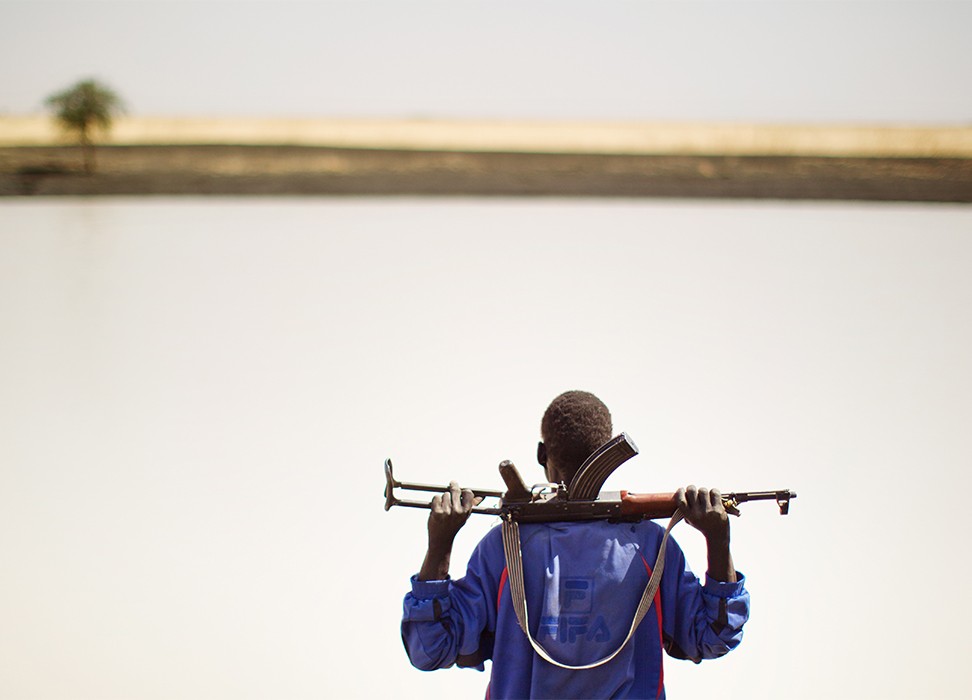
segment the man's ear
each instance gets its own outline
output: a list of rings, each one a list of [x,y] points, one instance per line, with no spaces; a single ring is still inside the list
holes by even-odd
[[[537,454],[537,460],[540,465],[546,467],[547,463],[547,453],[545,445],[542,441],[538,443]]]

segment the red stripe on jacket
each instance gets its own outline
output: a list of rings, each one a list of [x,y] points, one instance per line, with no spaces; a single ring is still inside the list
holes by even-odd
[[[661,697],[663,689],[664,673],[663,655],[664,651],[662,614],[660,585],[655,593],[653,601],[658,625],[659,645],[660,654],[659,659],[659,682],[656,697]],[[641,555],[642,561],[650,579],[652,575],[652,570],[646,559]]]

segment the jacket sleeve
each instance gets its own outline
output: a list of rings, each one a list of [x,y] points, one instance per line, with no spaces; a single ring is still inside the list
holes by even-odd
[[[689,568],[679,547],[670,540],[662,586],[663,628],[663,640],[666,652],[674,658],[689,659],[696,663],[724,655],[740,644],[743,634],[743,626],[749,617],[750,601],[743,574],[737,571],[737,581],[733,583],[720,582],[707,577],[704,586]]]
[[[401,629],[404,646],[412,665],[422,670],[446,668],[456,663],[484,670],[482,660],[491,657],[490,630],[495,629],[495,604],[498,576],[493,565],[493,553],[489,534],[477,547],[469,562],[465,576],[457,580],[419,581],[415,575],[411,579],[411,589],[405,596]]]

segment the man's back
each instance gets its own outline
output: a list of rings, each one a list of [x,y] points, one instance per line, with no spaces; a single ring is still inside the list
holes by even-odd
[[[402,635],[411,662],[424,671],[456,665],[484,668],[483,660],[493,659],[489,698],[663,697],[662,649],[677,658],[701,659],[721,656],[739,643],[749,607],[742,576],[735,571],[729,548],[729,522],[718,492],[690,486],[675,493],[675,502],[686,521],[706,536],[708,570],[717,580],[707,580],[704,587],[686,567],[683,554],[673,542],[668,546],[661,586],[635,635],[612,660],[589,670],[567,670],[538,656],[513,611],[501,531],[496,527],[477,546],[463,579],[448,579],[453,541],[477,503],[474,493],[451,481],[447,491],[431,499],[428,526],[428,547],[420,572],[412,578],[412,589],[405,599]],[[591,664],[615,652],[626,639],[661,544],[663,530],[653,522],[621,523],[593,521],[523,524],[520,534],[529,633],[557,662],[574,666]],[[543,415],[537,457],[548,483],[568,485],[586,460],[611,439],[612,421],[608,408],[592,393],[574,390],[556,396]]]
[[[406,598],[403,634],[412,664],[425,669],[439,668],[479,656],[493,659],[489,698],[637,697],[650,698],[663,697],[662,648],[678,658],[710,658],[722,655],[737,644],[742,635],[739,627],[748,614],[748,598],[741,583],[723,584],[709,582],[705,596],[697,578],[688,570],[679,547],[670,541],[662,584],[653,606],[632,639],[611,662],[594,669],[579,671],[558,668],[535,654],[512,609],[499,527],[486,535],[472,555],[465,577],[453,582],[413,581],[413,592]],[[524,525],[520,527],[530,633],[556,660],[568,665],[586,665],[613,653],[626,638],[660,545],[663,529],[653,522],[619,523],[597,522]]]

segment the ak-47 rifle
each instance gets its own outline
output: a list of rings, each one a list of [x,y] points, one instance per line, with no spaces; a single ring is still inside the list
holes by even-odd
[[[565,669],[580,670],[595,668],[612,660],[630,640],[652,604],[664,570],[666,543],[671,530],[681,517],[673,493],[637,494],[626,491],[601,493],[600,488],[615,469],[638,453],[638,448],[623,432],[595,451],[580,467],[568,486],[561,484],[540,484],[528,490],[513,463],[504,460],[498,467],[507,487],[506,492],[472,488],[476,496],[501,499],[496,507],[475,506],[472,513],[502,516],[502,537],[513,607],[518,623],[536,653],[548,662]],[[613,653],[589,664],[574,666],[558,661],[532,636],[529,626],[518,523],[595,520],[637,521],[657,518],[671,518],[660,544],[656,559],[627,636]],[[395,489],[436,492],[441,493],[449,489],[444,486],[401,482],[394,479],[391,460],[385,460],[385,510],[395,506],[430,508],[431,503],[413,500],[402,500],[395,496]],[[739,516],[738,504],[754,500],[776,500],[782,515],[788,514],[789,501],[797,494],[786,489],[777,491],[735,492],[721,495],[726,511]]]
[[[472,513],[499,516],[507,520],[524,523],[537,522],[600,520],[636,521],[672,517],[677,509],[674,493],[639,494],[627,491],[600,492],[602,485],[620,465],[638,453],[638,448],[624,432],[597,449],[581,466],[567,486],[560,484],[540,484],[528,489],[513,462],[505,461],[499,465],[499,471],[507,487],[506,491],[471,489],[476,496],[500,499],[496,506],[477,506],[472,509]],[[400,482],[394,478],[392,463],[389,458],[385,463],[385,511],[394,506],[430,508],[430,502],[399,499],[395,494],[395,489],[441,493],[448,490],[448,486]],[[788,514],[789,502],[798,495],[787,489],[768,491],[722,493],[723,504],[728,514],[740,515],[737,506],[747,501],[776,500],[782,516]]]

